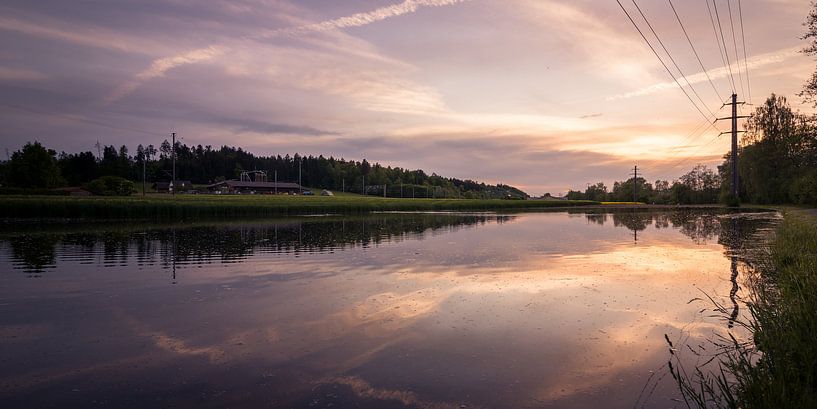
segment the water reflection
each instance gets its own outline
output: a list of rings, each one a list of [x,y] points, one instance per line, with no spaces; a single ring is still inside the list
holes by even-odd
[[[701,319],[697,306],[686,304],[702,289],[716,295],[740,297],[738,274],[747,265],[742,250],[774,223],[774,215],[680,212],[549,213],[502,216],[479,214],[391,214],[357,218],[313,218],[216,225],[160,227],[119,226],[113,230],[96,226],[36,229],[0,235],[0,277],[0,394],[5,407],[257,407],[467,408],[584,407],[632,407],[651,372],[666,360],[663,334],[704,339],[726,323]],[[671,383],[659,385],[643,403],[648,407],[671,407],[676,387]]]
[[[91,263],[101,257],[104,267],[128,265],[129,257],[134,256],[140,266],[158,265],[167,269],[174,269],[177,264],[223,262],[239,262],[256,253],[290,253],[294,254],[331,252],[352,247],[367,247],[387,243],[420,238],[424,235],[455,231],[487,223],[502,223],[513,220],[514,216],[479,214],[463,214],[425,213],[408,217],[396,214],[386,214],[372,217],[326,218],[310,217],[277,221],[256,221],[251,224],[244,223],[187,227],[183,225],[173,227],[126,224],[111,231],[109,226],[88,225],[70,226],[45,226],[20,233],[0,236],[0,242],[8,243],[14,268],[21,270],[30,277],[37,277],[46,271],[55,267],[59,260],[78,260],[84,263]]]

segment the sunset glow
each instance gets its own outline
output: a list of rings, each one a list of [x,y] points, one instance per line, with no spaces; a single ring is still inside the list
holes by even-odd
[[[101,2],[79,8],[73,1],[8,1],[0,7],[0,139],[11,152],[34,138],[59,151],[93,150],[96,142],[113,145],[159,144],[175,130],[188,145],[235,145],[258,154],[298,153],[362,159],[454,177],[512,184],[532,194],[557,193],[592,182],[624,179],[635,163],[648,180],[674,179],[699,162],[716,166],[730,145],[727,138],[716,139],[717,129],[693,132],[704,121],[647,47],[614,1],[494,0],[263,1],[259,0],[196,2],[143,1]],[[772,92],[788,96],[796,109],[809,111],[795,95],[811,73],[814,62],[802,53],[802,22],[810,7],[806,0],[758,0],[743,2],[752,100],[736,86],[740,98],[757,104]],[[721,103],[695,59],[667,2],[652,2],[641,6],[706,104],[716,115]],[[721,97],[730,95],[728,68],[721,61],[708,15],[702,5],[679,1],[675,4]]]

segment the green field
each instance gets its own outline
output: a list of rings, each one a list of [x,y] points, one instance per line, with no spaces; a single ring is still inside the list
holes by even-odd
[[[541,209],[599,204],[589,201],[498,200],[446,199],[414,199],[384,198],[369,196],[345,195],[332,197],[316,196],[252,195],[153,195],[148,196],[114,197],[17,196],[0,196],[0,215],[7,218],[70,218],[93,219],[185,219],[270,216],[279,215],[338,214],[358,214],[379,211],[476,211]]]

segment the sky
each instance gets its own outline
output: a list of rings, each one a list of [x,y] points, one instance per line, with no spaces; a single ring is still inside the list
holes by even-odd
[[[57,151],[96,151],[95,145],[158,145],[174,131],[187,145],[238,146],[257,154],[312,154],[370,161],[454,177],[514,185],[531,194],[562,193],[600,181],[608,184],[629,177],[635,164],[647,180],[675,179],[698,163],[716,166],[729,148],[727,121],[708,128],[705,118],[730,114],[722,105],[735,88],[739,100],[759,104],[771,93],[787,96],[795,110],[815,112],[796,95],[815,68],[815,60],[798,52],[805,46],[803,22],[811,6],[807,0],[740,0],[716,0],[729,64],[719,48],[720,31],[713,27],[705,0],[674,0],[673,4],[695,49],[689,45],[668,1],[637,2],[676,64],[669,59],[631,0],[621,1],[687,92],[682,92],[614,0],[111,0],[3,0],[0,15],[0,146],[12,152],[34,139]],[[746,45],[744,54],[740,12]]]

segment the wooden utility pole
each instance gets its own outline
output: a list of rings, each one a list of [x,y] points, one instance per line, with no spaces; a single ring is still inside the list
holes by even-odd
[[[147,156],[144,152],[142,153],[143,171],[142,179],[143,183],[143,188],[142,192],[143,197],[145,196],[146,188],[146,164]]]
[[[638,165],[634,166],[633,181],[633,202],[637,202],[637,180],[638,174],[637,170],[637,166]]]
[[[175,140],[176,134],[174,131],[172,134],[172,179],[169,186],[172,194],[175,195],[176,167],[176,147]]]
[[[277,196],[278,192],[278,185],[277,170],[274,170],[274,185],[275,193]]]

